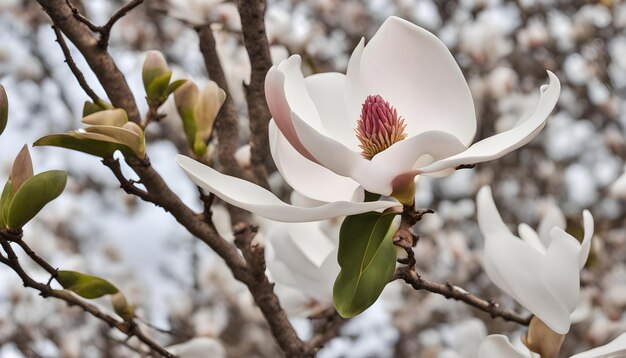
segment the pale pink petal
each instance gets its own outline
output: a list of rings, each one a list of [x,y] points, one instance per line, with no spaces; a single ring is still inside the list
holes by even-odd
[[[570,358],[611,358],[626,357],[626,333],[623,333],[611,342],[603,346],[592,349],[588,351],[571,356]]]
[[[402,205],[396,202],[385,202],[381,201],[364,203],[356,202],[338,201],[311,208],[293,206],[283,202],[270,192],[257,185],[241,179],[225,175],[188,157],[177,155],[177,162],[194,183],[203,189],[214,194],[223,200],[230,204],[272,220],[286,222],[298,222],[317,221],[340,216],[353,215],[370,211],[384,209]]]
[[[352,201],[359,184],[352,179],[348,177],[341,176],[334,173],[322,166],[307,159],[295,150],[278,129],[273,119],[269,125],[269,134],[271,154],[278,169],[285,181],[295,190],[307,197],[314,200],[327,202],[340,201]]]
[[[480,345],[478,355],[479,358],[529,358],[529,356],[524,354],[511,344],[506,336],[502,335],[489,335],[483,339]]]
[[[499,158],[526,144],[534,138],[544,126],[549,115],[556,104],[560,93],[560,84],[558,79],[552,72],[548,71],[550,80],[549,85],[541,87],[541,93],[539,102],[533,114],[527,119],[518,124],[513,128],[509,130],[484,139],[472,145],[465,151],[461,153],[434,163],[419,169],[423,173],[437,172],[444,169],[456,167],[463,164],[474,164]]]
[[[283,61],[277,66],[277,70],[281,72],[284,76],[284,86],[283,93],[292,112],[296,113],[305,122],[317,130],[326,134],[324,127],[322,124],[318,110],[309,94],[301,68],[301,59],[299,55],[294,55]]]
[[[265,88],[267,104],[275,122],[283,134],[296,150],[305,157],[312,161],[316,162],[315,158],[312,156],[302,144],[295,131],[291,118],[292,112],[284,92],[285,90],[284,86],[285,78],[284,74],[278,70],[275,65],[267,73],[265,81]]]
[[[455,136],[466,146],[470,144],[474,136],[476,128],[475,110],[469,88],[461,71],[450,52],[438,38],[429,32],[405,20],[395,17],[389,17],[363,49],[362,41],[352,53],[347,72],[346,99],[348,119],[356,123],[361,106],[368,95],[380,95],[398,109],[398,113],[406,120],[409,136],[432,130],[445,131]]]

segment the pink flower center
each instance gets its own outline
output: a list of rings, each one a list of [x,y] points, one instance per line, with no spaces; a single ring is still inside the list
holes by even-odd
[[[408,136],[405,132],[406,125],[403,118],[397,115],[397,110],[379,95],[369,95],[362,106],[361,115],[357,123],[356,134],[361,144],[359,146],[362,150],[362,154],[366,159],[370,160],[377,154],[385,150],[395,143],[404,139]]]

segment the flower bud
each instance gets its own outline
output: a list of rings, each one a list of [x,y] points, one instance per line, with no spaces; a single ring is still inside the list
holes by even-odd
[[[224,90],[220,88],[215,82],[210,81],[201,93],[196,109],[196,113],[197,125],[200,136],[204,141],[208,140],[212,131],[214,121],[226,98],[226,94]]]
[[[528,333],[522,337],[522,341],[530,351],[540,354],[539,355],[543,358],[554,358],[558,355],[565,337],[565,334],[559,334],[551,330],[545,323],[535,316],[533,316],[530,323]]]
[[[8,119],[8,99],[5,91],[3,86],[1,84],[0,86],[0,134],[3,134],[2,133],[6,127]]]
[[[147,94],[149,92],[149,88],[153,81],[158,77],[170,71],[169,70],[167,63],[163,55],[158,51],[149,51],[144,62],[142,72],[142,76],[145,89]]]
[[[121,317],[126,321],[132,321],[134,317],[134,306],[129,305],[125,297],[121,291],[111,295],[111,302],[114,310],[116,314],[117,314]]]
[[[104,110],[90,114],[82,119],[82,123],[90,125],[100,125],[120,127],[124,125],[128,122],[128,118],[126,112],[122,109],[112,109],[110,110]]]

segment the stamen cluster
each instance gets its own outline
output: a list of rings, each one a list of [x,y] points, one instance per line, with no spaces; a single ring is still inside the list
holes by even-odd
[[[359,146],[362,150],[362,154],[366,159],[370,160],[377,154],[385,150],[395,143],[404,139],[408,136],[405,132],[406,125],[403,118],[397,115],[397,110],[379,95],[370,95],[366,99],[362,107],[361,115],[357,123],[356,134],[361,144]]]

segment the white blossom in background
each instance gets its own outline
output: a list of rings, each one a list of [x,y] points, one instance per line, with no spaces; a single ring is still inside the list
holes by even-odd
[[[222,345],[217,339],[206,337],[197,337],[180,344],[170,346],[166,348],[169,352],[180,358],[203,358],[207,357],[216,358],[223,358],[227,357],[226,351]]]
[[[611,184],[609,188],[609,192],[610,196],[611,196],[618,199],[625,200],[626,198],[626,166],[623,173]]]
[[[588,258],[594,227],[593,218],[587,210],[583,211],[584,237],[581,243],[565,231],[565,220],[562,213],[556,207],[545,215],[537,233],[526,224],[521,224],[518,229],[521,239],[512,234],[503,221],[494,203],[489,186],[485,186],[479,191],[477,199],[478,223],[485,240],[484,259],[484,267],[488,276],[494,284],[507,293],[547,325],[550,329],[559,334],[566,334],[571,326],[570,316],[578,303],[580,288],[580,272]]]
[[[273,220],[284,221],[313,221],[398,206],[396,202],[383,201],[363,203],[364,191],[412,200],[414,179],[421,174],[437,176],[449,175],[458,165],[482,162],[498,158],[531,141],[543,127],[559,96],[560,84],[555,75],[548,71],[550,84],[541,87],[539,103],[532,114],[512,128],[471,145],[476,131],[476,121],[472,97],[462,73],[449,51],[442,42],[429,32],[397,17],[389,17],[367,45],[361,41],[352,54],[346,75],[339,73],[322,73],[303,78],[300,56],[293,56],[270,69],[266,78],[266,95],[273,118],[269,127],[271,153],[277,167],[287,183],[302,195],[322,203],[311,208],[289,206],[264,189],[248,182],[224,175],[187,157],[179,156],[177,160],[186,173],[196,184],[231,204]]]
[[[183,21],[195,26],[206,25],[217,20],[229,20],[227,19],[220,19],[220,15],[222,12],[218,10],[223,4],[224,0],[167,0],[167,12],[169,16]],[[230,16],[237,15],[228,11],[224,13]]]
[[[339,273],[340,269],[336,259],[338,246],[338,231],[334,227],[339,223],[323,222],[310,222],[306,223],[271,223],[267,235],[271,248],[268,252],[267,266],[272,278],[276,284],[276,291],[282,306],[290,316],[308,316],[327,309],[332,306],[332,293],[334,281]]]

